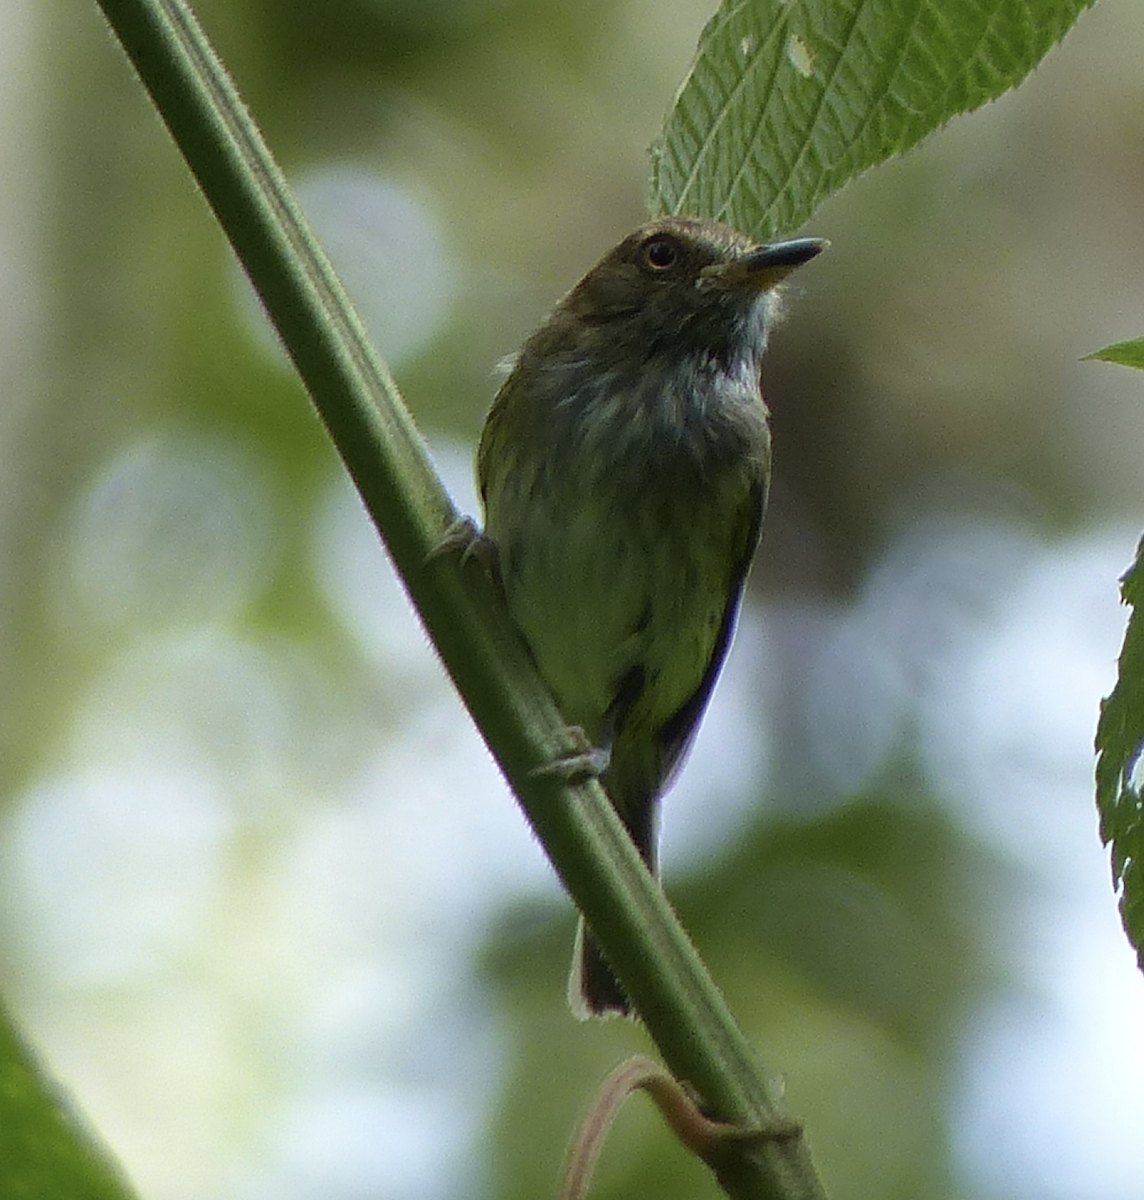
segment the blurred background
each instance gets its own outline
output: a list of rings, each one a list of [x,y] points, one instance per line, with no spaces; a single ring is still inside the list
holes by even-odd
[[[5,999],[148,1200],[471,1200],[552,1195],[566,1140],[603,1073],[646,1042],[635,1025],[576,1025],[563,1001],[574,916],[430,651],[320,429],[218,231],[93,4],[0,0],[0,983]],[[1144,331],[1144,9],[1132,0],[1104,0],[1022,88],[853,185],[814,217],[834,248],[799,277],[767,364],[778,461],[772,508],[738,639],[695,754],[665,809],[666,884],[721,985],[800,1116],[833,1200],[1137,1200],[1144,1192],[1144,988],[1121,933],[1092,803],[1092,736],[1123,632],[1116,585],[1144,524],[1144,379],[1080,356]],[[197,8],[352,290],[458,500],[472,511],[471,456],[500,360],[608,245],[643,218],[646,153],[712,8],[706,0],[325,0],[199,0]],[[593,1195],[717,1196],[640,1099],[621,1114]]]

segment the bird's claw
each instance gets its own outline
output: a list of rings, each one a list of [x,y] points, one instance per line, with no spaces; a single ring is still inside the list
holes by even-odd
[[[555,779],[562,783],[573,784],[600,777],[609,768],[611,749],[594,746],[579,726],[571,726],[566,728],[566,733],[572,743],[572,747],[549,762],[532,769],[530,773],[533,777]]]
[[[453,521],[444,532],[438,542],[425,557],[426,564],[442,557],[459,554],[462,567],[474,559],[482,564],[496,578],[496,544],[484,534],[471,517],[463,516]]]

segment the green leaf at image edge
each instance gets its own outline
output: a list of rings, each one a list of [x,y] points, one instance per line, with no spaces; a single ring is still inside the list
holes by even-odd
[[[653,211],[715,217],[766,240],[799,227],[823,200],[861,172],[908,149],[956,115],[978,107],[1019,83],[1095,0],[910,0],[725,0],[702,34],[697,56],[652,152],[650,204]]]
[[[25,1200],[134,1200],[135,1195],[106,1151],[85,1128],[63,1094],[13,1028],[8,1012],[0,1007],[0,1194]]]
[[[1144,337],[1112,344],[1085,357],[1084,361],[1102,361],[1144,370]]]
[[[1132,608],[1119,661],[1117,683],[1111,695],[1102,703],[1096,738],[1097,759],[1096,774],[1097,796],[1102,841],[1110,846],[1114,886],[1119,888],[1121,914],[1126,933],[1137,954],[1138,963],[1144,971],[1144,806],[1135,777],[1144,742],[1144,544],[1143,540],[1138,548],[1136,561],[1122,579],[1122,598]]]

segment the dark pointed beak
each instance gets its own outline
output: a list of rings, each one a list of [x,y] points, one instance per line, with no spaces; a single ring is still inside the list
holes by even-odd
[[[830,245],[827,240],[818,238],[801,238],[764,246],[750,252],[730,265],[726,270],[725,278],[732,282],[763,291],[775,286],[791,272],[814,258]]]

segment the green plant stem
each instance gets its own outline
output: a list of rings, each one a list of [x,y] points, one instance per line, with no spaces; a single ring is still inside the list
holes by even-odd
[[[569,785],[535,772],[576,748],[477,557],[433,552],[459,515],[438,480],[386,367],[372,348],[322,250],[308,229],[261,137],[189,9],[179,0],[97,0],[158,109],[264,303],[355,483],[440,655],[569,892],[585,915],[632,997],[670,1070],[694,1089],[713,1118],[763,1132],[787,1121],[778,1098],[656,883],[648,874],[598,783]],[[823,1194],[801,1137],[752,1138],[716,1172],[728,1195],[756,1200],[820,1200]]]

